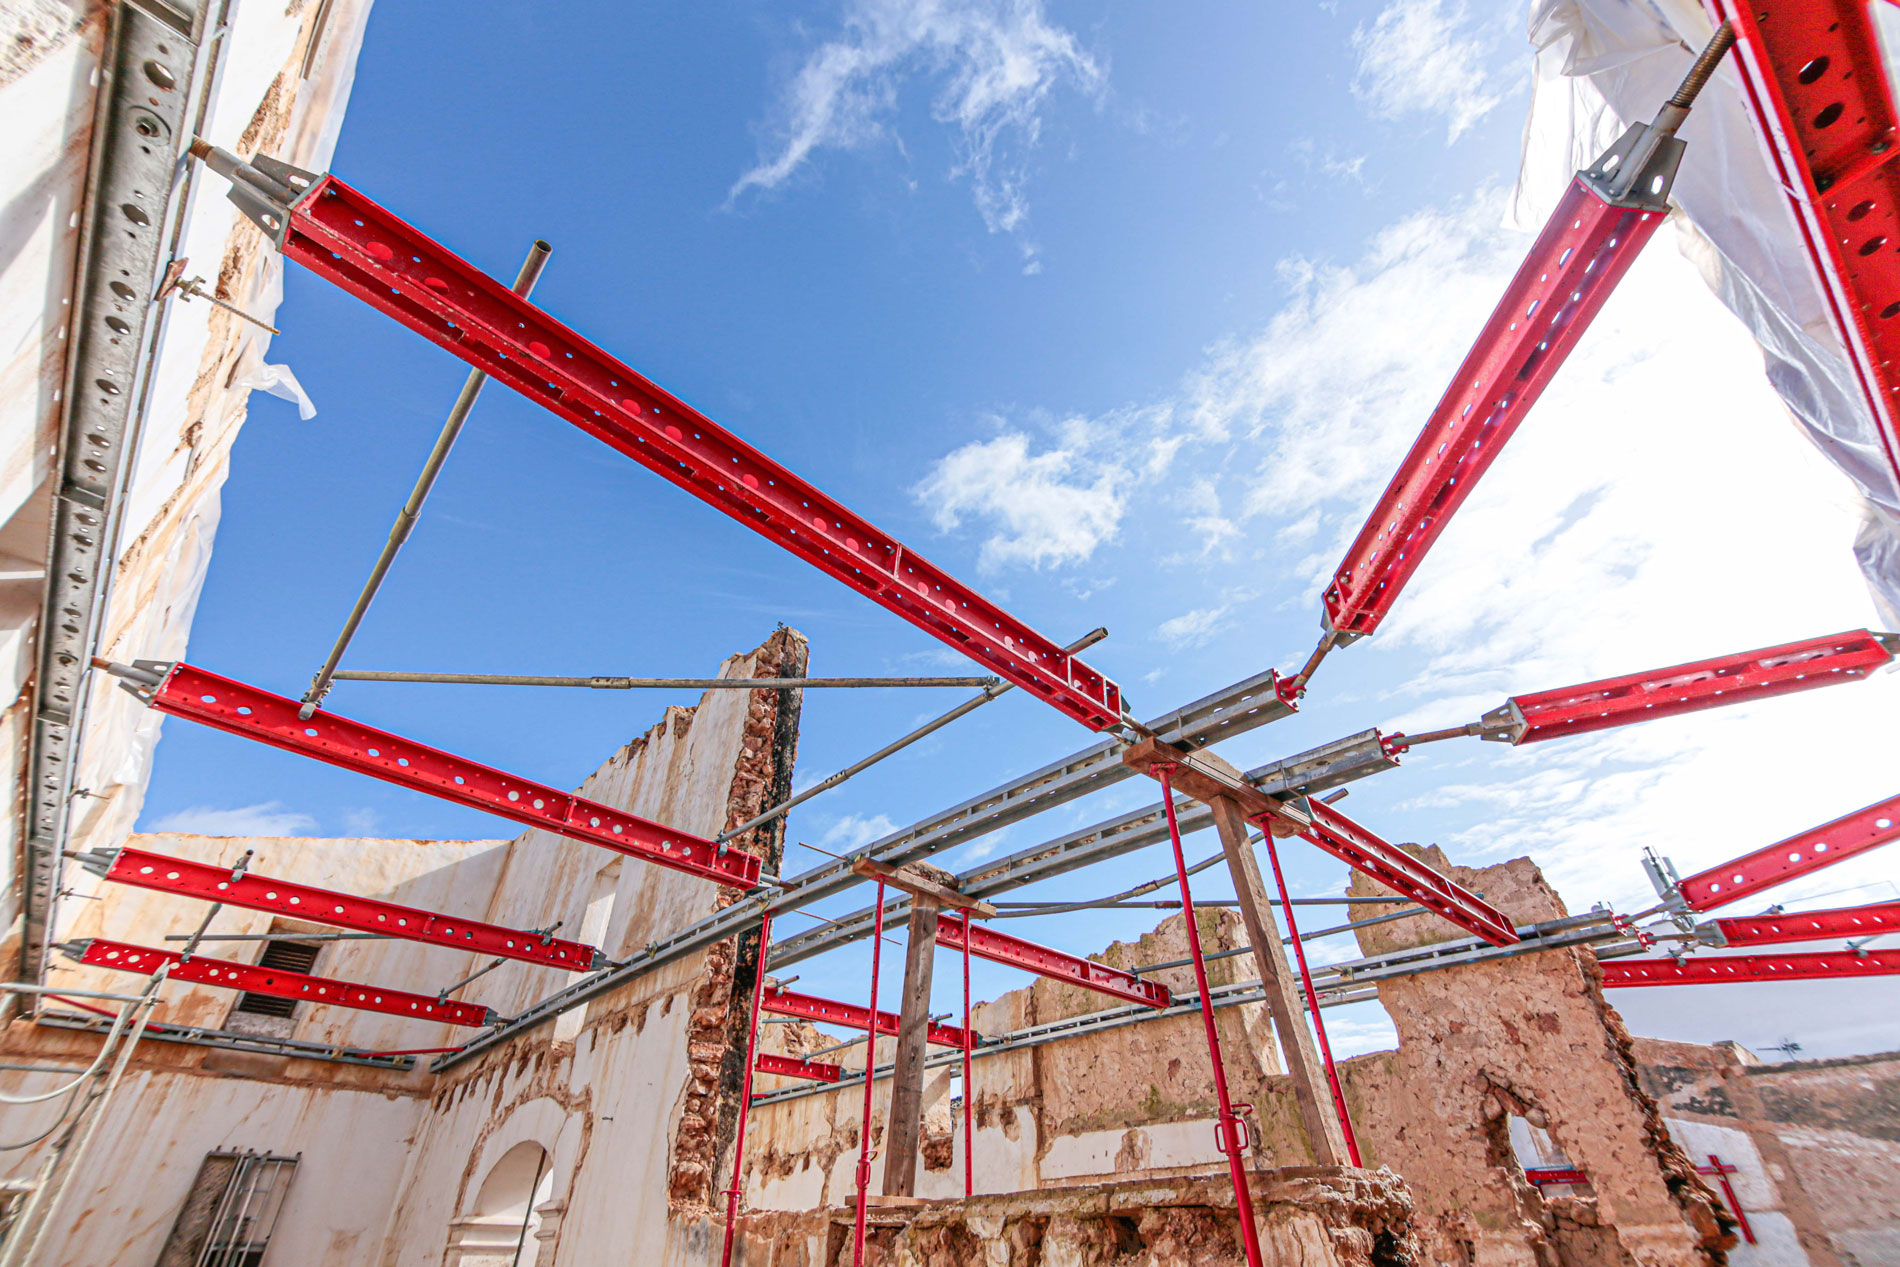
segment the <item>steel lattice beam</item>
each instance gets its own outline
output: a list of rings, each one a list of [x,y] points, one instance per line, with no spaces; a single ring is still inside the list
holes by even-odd
[[[1585,172],[1573,180],[1434,411],[1335,572],[1324,596],[1327,629],[1353,638],[1374,633],[1450,519],[1515,432],[1668,212],[1666,192],[1617,202],[1606,199]]]
[[[301,920],[571,970],[591,970],[607,963],[600,951],[582,943],[271,878],[251,873],[235,874],[232,868],[178,859],[129,847],[121,849],[104,878],[120,883],[293,917]]]
[[[1900,900],[1859,906],[1761,916],[1720,918],[1702,927],[1711,928],[1720,936],[1715,944],[1727,946],[1764,945],[1870,936],[1900,930]]]
[[[1900,838],[1900,794],[1677,882],[1677,890],[1690,910],[1706,911],[1737,901],[1832,865]]]
[[[835,1064],[805,1061],[778,1055],[761,1053],[756,1056],[754,1067],[757,1072],[776,1076],[798,1078],[817,1082],[832,1083],[838,1082],[843,1073],[842,1067]]]
[[[730,886],[749,889],[758,882],[760,859],[734,847],[724,847],[614,808],[512,775],[327,712],[303,722],[297,702],[180,662],[172,666],[140,664],[128,672],[161,677],[157,686],[134,690],[155,709],[234,734],[573,839]]]
[[[318,1004],[326,1004],[417,1019],[478,1027],[495,1023],[496,1014],[485,1006],[441,1000],[436,997],[274,968],[192,955],[189,959],[178,953],[99,938],[86,940],[78,960],[83,964],[150,975],[166,963],[172,964],[169,979]]]
[[[1387,842],[1321,801],[1308,801],[1312,824],[1300,834],[1319,848],[1495,946],[1507,946],[1520,940],[1513,923],[1493,906],[1402,849]]]
[[[1890,663],[1900,646],[1900,636],[1858,630],[1510,698],[1503,706],[1484,715],[1483,738],[1518,744],[1584,733],[1735,703],[1743,703],[1865,677],[1874,669]]]
[[[1124,705],[1117,684],[810,484],[335,177],[303,173],[266,159],[249,165],[200,143],[193,150],[233,181],[233,198],[289,257],[712,506],[1095,731],[1121,723]]]
[[[1809,952],[1780,955],[1702,955],[1680,959],[1620,959],[1600,964],[1605,988],[1867,977],[1900,973],[1900,951]]]
[[[873,1013],[865,1006],[840,1002],[782,989],[767,988],[761,1002],[761,1010],[767,1013],[789,1016],[863,1030],[871,1030]],[[962,1028],[933,1023],[927,1027],[927,1040],[931,1044],[962,1049],[964,1032]],[[878,1035],[894,1036],[898,1033],[899,1019],[897,1013],[879,1010],[875,1015]]]
[[[1900,372],[1900,260],[1892,246],[1900,237],[1900,170],[1890,161],[1897,152],[1895,104],[1871,5],[1864,0],[1800,0],[1765,6],[1715,0],[1715,8],[1735,29],[1745,97],[1818,278],[1830,317],[1871,411],[1889,469],[1900,481]]]
[[[1173,999],[1167,986],[1140,978],[1135,974],[1006,934],[979,923],[969,926],[969,954],[978,958],[1021,969],[1054,980],[1131,1002],[1161,1008],[1171,1006]],[[944,949],[961,951],[965,944],[963,919],[943,913],[937,921],[937,944]]]

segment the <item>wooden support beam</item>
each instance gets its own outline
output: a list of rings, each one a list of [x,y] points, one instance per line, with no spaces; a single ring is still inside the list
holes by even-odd
[[[1297,981],[1290,968],[1253,850],[1246,811],[1234,799],[1217,795],[1208,800],[1230,870],[1255,963],[1293,1087],[1316,1166],[1342,1166],[1350,1164],[1343,1134],[1333,1110],[1323,1068],[1305,1017],[1305,1009]]]
[[[915,1195],[915,1173],[920,1142],[927,1031],[940,906],[934,897],[914,893],[909,918],[904,985],[899,1021],[887,1131],[884,1146],[884,1192],[887,1197],[911,1197]]]
[[[1275,838],[1290,838],[1309,828],[1312,821],[1299,802],[1268,795],[1249,784],[1239,770],[1211,752],[1189,753],[1151,737],[1129,747],[1122,755],[1124,765],[1148,775],[1155,764],[1172,764],[1171,784],[1178,793],[1211,806],[1218,799],[1228,799],[1241,809],[1246,819],[1269,816]]]
[[[974,919],[993,919],[998,912],[991,904],[965,895],[950,885],[924,874],[915,866],[894,867],[869,858],[861,858],[854,861],[851,869],[856,874],[869,879],[883,879],[888,886],[900,889],[918,900],[933,900],[938,906],[968,911]]]

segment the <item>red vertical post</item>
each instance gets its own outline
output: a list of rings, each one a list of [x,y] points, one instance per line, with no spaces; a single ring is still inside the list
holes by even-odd
[[[1727,1176],[1736,1172],[1737,1168],[1723,1163],[1717,1154],[1710,1153],[1707,1167],[1698,1167],[1698,1172],[1715,1176],[1738,1222],[1739,1229],[1747,1244],[1757,1244],[1757,1239]]]
[[[963,932],[962,960],[963,974],[963,1046],[962,1050],[964,1123],[965,1131],[965,1185],[966,1199],[973,1195],[973,1089],[971,1067],[971,1043],[970,934],[970,915],[967,909],[962,912]]]
[[[856,1169],[857,1202],[854,1222],[853,1267],[862,1267],[865,1247],[868,1192],[871,1169],[871,1138],[876,1040],[878,1036],[875,1021],[877,1015],[885,883],[880,877],[877,883],[874,923],[869,1008],[874,1022],[867,1035],[867,1049],[864,1073],[864,1089],[861,1128],[860,1156]]]
[[[734,1164],[732,1186],[727,1190],[728,1206],[722,1253],[722,1267],[730,1267],[736,1227],[736,1221],[741,1194],[745,1142],[753,1084],[754,1064],[761,1008],[766,978],[766,957],[769,950],[772,921],[772,912],[768,908],[762,915],[755,986],[751,1009],[741,1097],[734,1144]]]
[[[1173,803],[1171,780],[1174,766],[1158,762],[1153,768],[1159,778],[1180,890],[1187,937],[1194,969],[1219,1110],[1217,1129],[1217,1148],[1226,1155],[1235,1193],[1245,1256],[1249,1267],[1263,1267],[1248,1178],[1243,1161],[1243,1126],[1234,1114],[1228,1093],[1212,1003],[1185,860]]]
[[[1303,989],[1324,1063],[1331,1094],[1350,1160],[1355,1168],[1363,1165],[1310,975],[1307,959],[1298,933],[1294,911],[1278,857],[1271,830],[1263,834],[1278,889],[1301,976]]]

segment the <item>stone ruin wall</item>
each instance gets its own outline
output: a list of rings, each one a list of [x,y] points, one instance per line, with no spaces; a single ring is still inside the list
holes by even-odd
[[[1399,1048],[1342,1061],[1340,1071],[1367,1167],[1391,1167],[1410,1190],[1422,1263],[1483,1267],[1700,1267],[1721,1262],[1730,1222],[1669,1133],[1639,1078],[1628,1035],[1602,993],[1593,955],[1586,950],[1556,950],[1381,982],[1381,1000],[1399,1032]],[[1218,1174],[1224,1165],[1212,1142],[1213,1095],[1199,1019],[1191,1014],[1127,1026],[975,1060],[977,1192],[1017,1191]],[[749,1207],[792,1211],[840,1204],[853,1186],[862,1090],[848,1087],[763,1107],[754,1114],[746,1182]],[[1255,1161],[1260,1167],[1300,1167],[1310,1162],[1290,1084],[1278,1067],[1263,1005],[1246,1005],[1217,1012],[1234,1098],[1251,1102],[1261,1130]],[[1562,902],[1527,858],[1481,869],[1453,867],[1433,849],[1426,859],[1523,923],[1562,917]],[[922,1197],[961,1196],[963,1143],[951,1123],[950,1068],[937,1068],[926,1085],[927,1122],[918,1172]],[[1104,1009],[1102,997],[1041,981],[974,1009],[977,1030],[992,1034]],[[1507,1132],[1513,1114],[1542,1129],[1593,1182],[1578,1192],[1544,1194],[1526,1182]],[[1358,930],[1362,953],[1372,954],[1466,934],[1430,916]],[[1124,967],[1186,956],[1181,916],[1136,943],[1116,943],[1100,958]],[[765,1031],[766,1048],[798,1056],[834,1041],[805,1026],[775,1025]],[[1237,917],[1207,910],[1199,915],[1209,952],[1245,943]],[[1253,976],[1250,956],[1208,964],[1214,985]],[[1154,974],[1175,989],[1192,992],[1188,969]],[[862,1068],[862,1045],[824,1059]],[[1387,891],[1359,880],[1353,896],[1383,896]],[[797,1083],[762,1078],[761,1092]],[[885,1082],[875,1097],[880,1116],[889,1097]],[[1355,920],[1387,909],[1356,905]]]

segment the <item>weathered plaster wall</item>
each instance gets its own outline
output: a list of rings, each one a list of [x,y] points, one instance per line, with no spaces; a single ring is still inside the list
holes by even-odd
[[[1900,1053],[1832,1060],[1768,1064],[1733,1043],[1705,1046],[1638,1038],[1635,1048],[1645,1088],[1659,1100],[1671,1133],[1697,1163],[1707,1164],[1711,1153],[1741,1172],[1729,1179],[1758,1243],[1730,1251],[1735,1267],[1900,1267]]]
[[[43,599],[51,473],[60,426],[66,340],[106,5],[97,1],[60,3],[5,5],[0,34],[8,37],[0,74],[0,305],[0,570],[0,925],[0,967],[12,960],[19,906],[15,877],[21,845],[36,628]],[[165,305],[152,369],[148,411],[137,437],[99,649],[120,659],[182,656],[214,539],[231,444],[246,416],[250,377],[268,354],[269,335],[208,304],[171,299]],[[210,138],[247,155],[262,150],[318,170],[327,166],[349,94],[370,0],[233,4],[204,131]],[[72,843],[81,848],[119,843],[130,830],[141,802],[159,719],[94,674],[75,785],[92,793],[73,802]],[[222,297],[270,321],[280,297],[279,263],[258,232],[224,200],[222,181],[198,180],[189,197],[179,251]]]
[[[105,1124],[86,1178],[66,1199],[70,1234],[55,1240],[48,1266],[153,1260],[206,1150],[240,1146],[304,1156],[270,1260],[277,1267],[339,1263],[441,1264],[490,1167],[516,1143],[533,1139],[550,1153],[554,1186],[538,1229],[550,1263],[609,1262],[610,1247],[677,1240],[676,1262],[697,1262],[709,1239],[710,1159],[729,1130],[728,1044],[711,1036],[745,1014],[731,1000],[749,990],[755,945],[736,963],[729,943],[650,976],[444,1077],[147,1041]],[[553,922],[617,956],[698,918],[732,896],[713,884],[534,830],[509,843],[143,836],[135,843],[153,851],[232,864],[249,847],[259,873],[524,928]],[[795,754],[797,691],[708,691],[696,708],[669,708],[662,721],[614,755],[581,787],[585,795],[709,837],[786,795]],[[425,991],[450,984],[483,960],[441,947],[383,940],[329,943],[319,973]],[[78,930],[154,944],[197,927],[203,904],[85,877]],[[380,1050],[440,1047],[465,1040],[472,1031],[403,1017],[303,1005],[290,1037]],[[17,1020],[0,1036],[0,1062],[85,1064],[100,1040]],[[457,996],[513,1013],[564,984],[563,972],[510,963]],[[235,995],[209,987],[167,983],[156,1021],[213,1026],[223,1024]],[[725,676],[800,675],[806,667],[803,638],[781,629],[760,650],[726,660]],[[125,990],[140,978],[65,964],[53,979],[68,988]],[[53,1110],[6,1110],[7,1138],[25,1138],[53,1119]],[[269,916],[227,908],[212,926],[215,932],[265,932]],[[42,1155],[33,1150],[0,1154],[0,1180],[30,1176]],[[9,1071],[0,1087],[30,1092],[60,1079]],[[206,953],[254,961],[259,943],[221,943]],[[585,1215],[563,1229],[568,1206]]]

